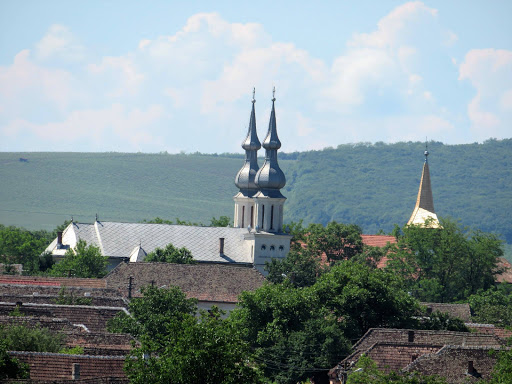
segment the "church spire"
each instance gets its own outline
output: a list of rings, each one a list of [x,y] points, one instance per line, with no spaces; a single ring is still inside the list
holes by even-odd
[[[244,164],[236,176],[235,181],[235,185],[239,188],[241,193],[246,196],[251,196],[258,191],[255,182],[255,177],[258,170],[257,155],[257,151],[261,148],[261,144],[257,136],[255,110],[255,89],[253,88],[252,110],[251,112],[247,136],[243,142],[242,147],[246,152]]]
[[[279,190],[286,185],[286,179],[282,171],[279,166],[277,156],[277,150],[282,146],[277,134],[277,129],[275,109],[275,86],[273,92],[272,107],[267,135],[263,142],[263,146],[266,151],[265,160],[263,165],[258,171],[256,175],[255,181],[262,194],[271,197],[283,197]]]
[[[430,218],[432,223],[427,227],[434,228],[439,228],[440,226],[439,221],[435,212],[431,184],[428,160],[429,153],[427,143],[426,148],[424,153],[425,157],[419,189],[416,204],[413,212],[407,224],[410,225],[419,225],[424,226],[426,219]]]

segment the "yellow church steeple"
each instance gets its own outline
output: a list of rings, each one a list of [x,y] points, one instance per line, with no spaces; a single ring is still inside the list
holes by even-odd
[[[427,147],[424,153],[425,157],[420,185],[416,203],[414,210],[407,224],[408,225],[416,225],[425,226],[425,221],[430,218],[430,220],[427,226],[430,228],[440,228],[439,221],[435,212],[432,193],[430,175],[428,161],[428,157],[429,153]]]

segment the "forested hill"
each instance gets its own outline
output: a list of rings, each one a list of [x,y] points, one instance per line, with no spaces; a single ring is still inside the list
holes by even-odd
[[[234,176],[243,163],[243,155],[192,155],[96,153],[0,153],[0,223],[30,228],[52,229],[74,214],[75,220],[91,222],[97,212],[101,220],[137,221],[157,217],[208,223],[212,216],[233,215]],[[288,179],[283,194],[288,198],[285,208],[285,220],[325,223],[331,220],[361,225],[365,233],[391,230],[395,223],[402,225],[409,219],[415,204],[424,158],[424,143],[410,143],[341,145],[334,149],[286,154],[280,152],[280,163]],[[429,160],[436,213],[459,219],[466,225],[502,234],[512,244],[512,139],[502,140],[489,140],[482,144],[452,145],[429,142]]]

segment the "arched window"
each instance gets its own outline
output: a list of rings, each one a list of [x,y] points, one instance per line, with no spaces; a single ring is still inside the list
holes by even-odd
[[[275,246],[273,245],[270,246],[270,251],[274,251],[275,250]]]
[[[265,230],[264,223],[265,210],[265,206],[263,204],[262,207],[262,215],[261,226],[262,230]]]
[[[270,229],[273,230],[274,228],[273,224],[274,218],[274,205],[272,205],[271,208],[270,226]]]
[[[266,245],[263,244],[261,247],[261,250],[266,250]]]
[[[245,228],[244,222],[246,221],[244,221],[245,217],[245,206],[242,206],[242,223],[241,227],[244,228]]]
[[[251,227],[254,228],[254,206],[251,206],[251,216],[250,220],[251,224]]]

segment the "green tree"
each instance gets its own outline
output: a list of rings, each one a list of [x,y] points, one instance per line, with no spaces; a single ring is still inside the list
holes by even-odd
[[[218,220],[214,217],[213,216],[211,220],[209,226],[214,227],[227,227],[231,222],[231,221],[230,217],[226,216],[220,216]]]
[[[182,264],[195,264],[196,262],[193,257],[190,251],[186,247],[178,248],[170,243],[163,249],[157,248],[146,256],[144,261],[149,262],[162,262]]]
[[[100,278],[106,275],[107,269],[108,257],[102,255],[100,250],[97,246],[89,245],[83,240],[79,240],[76,245],[75,249],[68,249],[63,259],[52,267],[49,271],[50,275],[63,277],[71,275],[76,277],[87,278]]]
[[[342,261],[320,277],[314,288],[320,302],[340,319],[345,328],[345,335],[351,339],[356,339],[360,337],[370,328],[376,327],[407,328],[418,327],[416,316],[420,310],[418,301],[409,295],[403,289],[403,281],[396,275],[358,263],[350,261]]]
[[[259,365],[268,381],[274,383],[297,383],[313,377],[318,378],[326,375],[327,371],[343,356],[347,355],[350,348],[349,343],[344,336],[340,321],[332,312],[323,307],[312,287],[306,288],[295,288],[289,281],[282,284],[266,284],[255,291],[242,293],[239,300],[239,307],[229,315],[240,329],[244,330],[244,337],[255,351],[254,361]]]
[[[130,315],[121,312],[108,322],[108,328],[110,332],[123,333],[130,333],[135,337],[139,337],[143,335],[151,339],[158,340],[166,331],[167,322],[171,320],[179,320],[186,315],[191,315],[195,313],[197,301],[196,299],[187,299],[185,295],[178,287],[172,286],[167,289],[162,289],[151,286],[141,288],[142,297],[133,298],[130,302],[128,307]]]
[[[486,291],[480,291],[476,294],[470,296],[469,299],[470,306],[474,313],[474,321],[481,323],[490,323],[502,327],[512,327],[512,294],[506,286],[501,285],[497,288],[492,288]]]
[[[129,333],[137,337],[141,343],[140,347],[133,350],[126,361],[126,370],[131,382],[136,384],[156,383],[190,384],[200,383],[213,384],[246,382],[251,384],[260,382],[257,371],[247,363],[251,354],[248,344],[241,339],[240,331],[231,321],[222,319],[219,311],[214,308],[209,312],[201,311],[199,319],[195,315],[197,311],[196,300],[186,298],[185,294],[177,287],[166,289],[147,287],[143,289],[143,297],[133,299],[129,307],[132,316],[121,314],[109,323],[109,329]]]
[[[361,253],[363,249],[363,244],[361,236],[362,230],[357,225],[349,224],[344,224],[331,221],[325,227],[320,224],[310,224],[305,230],[304,238],[307,247],[313,252],[320,256],[325,254],[327,261],[331,263],[335,261],[349,259]]]
[[[307,248],[295,247],[292,248],[284,259],[277,259],[273,258],[270,262],[266,262],[265,269],[268,273],[267,280],[273,283],[277,284],[288,281],[297,287],[303,287],[312,286],[325,269],[322,265],[319,257]]]
[[[20,351],[49,352],[58,352],[61,348],[64,342],[64,335],[59,333],[51,332],[49,329],[40,327],[29,327],[22,325],[9,324],[0,326],[0,340],[2,340],[7,350]]]
[[[24,229],[11,226],[7,227],[0,224],[0,262],[10,264],[21,263],[27,272],[32,273],[39,271],[39,257],[47,246],[47,239],[42,233],[35,235],[29,231]]]
[[[493,286],[495,280],[495,276],[499,271],[497,267],[498,257],[503,256],[502,243],[496,235],[484,233],[480,231],[464,228],[454,221],[447,219],[440,219],[442,228],[437,229],[425,228],[418,226],[404,226],[398,234],[398,242],[390,247],[389,259],[387,269],[403,277],[407,288],[413,295],[423,301],[448,302],[464,299],[482,289],[487,289]]]
[[[488,383],[491,384],[507,384],[512,383],[512,350],[503,350],[494,353],[498,353],[498,360],[493,369],[491,374],[491,378]]]
[[[20,362],[16,359],[9,356],[7,352],[8,348],[4,340],[0,339],[0,380],[7,379],[25,379],[29,377],[29,369],[28,365]]]

